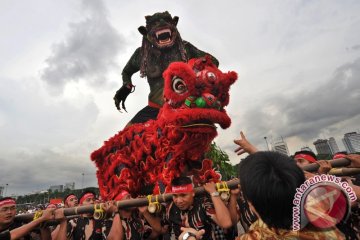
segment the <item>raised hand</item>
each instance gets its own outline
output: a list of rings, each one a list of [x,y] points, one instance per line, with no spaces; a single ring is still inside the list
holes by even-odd
[[[254,153],[258,151],[258,149],[249,142],[246,138],[242,131],[240,133],[240,139],[234,141],[235,145],[236,144],[240,146],[234,151],[238,154],[236,155],[242,155],[240,154],[246,153],[250,154]]]

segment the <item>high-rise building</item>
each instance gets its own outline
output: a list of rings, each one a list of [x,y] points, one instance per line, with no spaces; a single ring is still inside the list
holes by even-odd
[[[325,139],[319,139],[314,142],[313,143],[315,147],[318,154],[326,154],[331,155],[333,154],[332,151],[330,147],[329,140]]]
[[[289,151],[286,143],[281,136],[281,139],[273,142],[272,145],[272,150],[286,155],[288,156],[289,155]]]
[[[4,186],[0,186],[0,197],[3,197],[4,195]]]
[[[340,152],[340,151],[335,139],[332,137],[330,137],[328,142],[331,150],[333,155],[334,154],[336,154],[334,153]]]
[[[68,182],[70,183],[65,183],[64,190],[66,189],[73,190],[75,189],[75,182]]]
[[[351,153],[360,152],[360,134],[356,132],[352,132],[344,134],[344,138],[342,140],[345,147],[348,153]]]
[[[59,192],[63,192],[63,185],[52,185],[54,186],[50,186],[49,190],[51,190],[53,192],[58,191]]]
[[[308,151],[313,152],[313,151],[309,146],[305,146],[300,149],[302,151]]]

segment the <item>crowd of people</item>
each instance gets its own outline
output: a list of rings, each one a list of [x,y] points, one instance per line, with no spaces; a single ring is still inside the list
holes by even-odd
[[[352,203],[350,216],[331,228],[319,228],[309,223],[299,231],[293,231],[293,202],[296,191],[306,180],[317,174],[327,174],[332,168],[328,161],[316,159],[316,155],[308,151],[302,151],[296,152],[293,158],[276,152],[266,151],[258,151],[256,147],[251,145],[242,132],[240,139],[233,141],[239,146],[235,151],[239,155],[246,153],[250,154],[239,163],[238,177],[240,182],[239,186],[231,190],[227,199],[222,198],[215,183],[209,182],[203,185],[206,195],[196,195],[191,177],[181,176],[174,179],[171,184],[172,201],[157,207],[156,211],[150,211],[148,206],[125,208],[118,209],[114,201],[119,201],[131,199],[130,193],[124,191],[111,201],[101,204],[104,218],[98,218],[88,213],[71,216],[65,216],[64,212],[69,208],[91,205],[98,201],[95,193],[91,191],[84,191],[79,197],[71,193],[63,199],[64,207],[60,208],[50,204],[39,214],[35,214],[34,220],[28,223],[23,223],[16,220],[16,200],[9,197],[0,199],[0,240],[15,239],[56,239],[60,240],[71,239],[135,239],[172,239],[189,240],[202,239],[206,240],[225,239],[249,240],[254,239],[360,239],[360,213],[359,209],[360,189],[358,181],[351,176],[343,177],[343,181],[347,181],[354,191],[358,200]],[[354,154],[339,153],[334,155],[334,159],[339,158],[347,158],[351,163],[349,167],[360,168],[360,155]],[[316,173],[304,172],[302,167],[316,162],[320,166]]]

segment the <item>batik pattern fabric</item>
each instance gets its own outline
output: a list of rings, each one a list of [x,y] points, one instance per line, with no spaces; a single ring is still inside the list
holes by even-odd
[[[311,226],[305,228],[299,231],[294,231],[282,229],[271,229],[260,219],[259,219],[251,225],[249,230],[247,233],[240,236],[235,239],[238,240],[260,240],[264,239],[271,240],[276,240],[280,239],[285,240],[293,240],[297,239],[310,240],[338,240],[345,239],[343,234],[336,228],[324,229],[315,228]]]
[[[80,217],[69,220],[67,228],[67,239],[80,240],[105,240],[110,231],[112,224],[112,219],[99,220],[92,218],[83,217]]]
[[[252,212],[247,201],[244,198],[241,192],[237,201],[239,209],[238,210],[238,214],[240,218],[240,223],[245,231],[246,232],[253,223],[257,220],[257,216]]]
[[[350,215],[348,219],[344,222],[340,222],[337,226],[341,232],[343,232],[347,240],[356,240],[360,239],[360,205],[358,202],[357,206],[353,207],[352,207]]]
[[[126,240],[137,240],[148,239],[152,232],[152,230],[151,226],[147,223],[145,219],[139,216],[138,212],[133,212],[131,216],[128,218],[121,218],[122,225],[124,230],[124,236]]]
[[[211,240],[219,240],[226,239],[224,233],[220,227],[217,227],[217,224],[212,220],[215,216],[215,209],[212,202],[210,198],[206,197],[200,198],[195,197],[193,204],[189,210],[181,210],[172,202],[169,206],[167,210],[166,216],[168,223],[174,234],[177,240],[181,232],[181,227],[189,227],[198,230],[204,229],[205,233],[202,239]]]

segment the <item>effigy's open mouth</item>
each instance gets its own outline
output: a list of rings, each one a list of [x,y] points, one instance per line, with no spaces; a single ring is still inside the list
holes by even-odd
[[[172,32],[170,28],[166,28],[166,29],[159,30],[155,32],[156,40],[158,45],[163,46],[169,45],[173,43]]]
[[[181,128],[185,128],[200,127],[210,127],[215,129],[217,128],[214,123],[209,120],[204,119],[200,119],[185,125],[182,125]]]

